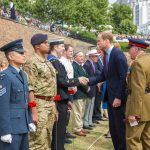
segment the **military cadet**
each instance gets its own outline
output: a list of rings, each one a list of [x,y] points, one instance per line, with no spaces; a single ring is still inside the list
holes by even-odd
[[[50,62],[49,63],[45,57],[45,54],[47,54],[49,50],[48,36],[44,34],[40,34],[35,34],[31,39],[31,43],[35,51],[35,53],[24,66],[25,71],[28,73],[29,81],[29,95],[30,101],[32,101],[36,103],[36,107],[32,107],[32,115],[34,123],[37,125],[37,129],[36,133],[30,134],[30,138],[29,145],[30,150],[48,150],[50,149],[51,141],[51,133],[55,118],[56,111],[55,106],[55,102],[54,104],[53,98],[56,94],[56,74],[55,70]]]
[[[128,78],[128,97],[126,107],[126,117],[128,122],[126,125],[126,135],[127,149],[130,150],[150,150],[150,98],[150,56],[145,51],[146,49],[149,45],[143,41],[138,39],[129,39],[129,55],[130,53],[132,59],[134,60],[131,66],[130,71]]]
[[[27,150],[29,149],[28,138],[28,134],[29,130],[34,130],[35,132],[35,126],[32,122],[31,114],[30,109],[28,106],[28,92],[27,77],[25,73],[21,70],[21,64],[22,66],[25,62],[25,53],[24,49],[22,45],[23,40],[22,39],[18,39],[18,40],[13,41],[0,48],[1,51],[5,52],[6,57],[9,63],[9,64],[8,68],[1,72],[0,75],[0,150]]]
[[[57,71],[57,94],[56,103],[58,111],[59,116],[58,117],[58,121],[55,122],[53,129],[53,133],[52,146],[52,150],[64,150],[64,144],[66,127],[67,117],[67,110],[69,102],[69,96],[68,87],[72,87],[77,86],[81,83],[84,84],[84,77],[75,78],[71,79],[68,79],[66,70],[62,63],[61,63],[59,59],[63,54],[64,49],[65,51],[64,44],[64,39],[58,38],[59,39],[54,39],[51,41],[50,42],[50,53],[52,53],[48,55],[48,59],[52,64]]]

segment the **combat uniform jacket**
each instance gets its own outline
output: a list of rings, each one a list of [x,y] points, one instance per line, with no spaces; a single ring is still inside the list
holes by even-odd
[[[27,72],[29,80],[29,91],[34,91],[35,96],[36,95],[45,96],[54,97],[56,94],[57,87],[56,82],[56,72],[51,63],[45,59],[41,57],[36,54],[32,57],[32,58],[28,60],[26,64],[24,66],[24,70]]]
[[[148,54],[144,53],[143,53],[139,55],[133,63],[131,67],[130,72],[128,76],[128,97],[126,107],[126,114],[127,118],[129,115],[135,116],[139,116],[141,117],[141,121],[150,121],[150,83],[150,57]]]

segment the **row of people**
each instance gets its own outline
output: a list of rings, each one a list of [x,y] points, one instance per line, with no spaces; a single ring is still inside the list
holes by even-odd
[[[5,139],[0,142],[0,148],[4,149],[8,146],[11,149],[27,149],[28,145],[27,140],[27,133],[29,130],[34,131],[36,127],[36,133],[30,133],[29,149],[50,149],[59,150],[64,149],[64,142],[66,134],[66,129],[67,115],[68,105],[71,109],[72,105],[72,101],[71,94],[69,94],[68,89],[69,88],[74,90],[78,89],[73,98],[78,100],[74,101],[73,110],[75,122],[75,130],[77,135],[81,135],[78,131],[81,129],[84,136],[86,132],[83,128],[83,124],[82,116],[78,117],[78,106],[78,102],[80,96],[86,98],[86,94],[89,89],[89,85],[84,85],[84,76],[88,77],[88,76],[82,66],[77,63],[83,63],[83,53],[79,52],[74,55],[75,62],[73,66],[81,67],[79,72],[78,68],[75,72],[75,67],[74,68],[74,72],[71,76],[67,75],[67,72],[64,66],[59,59],[62,56],[65,49],[64,46],[64,39],[59,39],[51,41],[49,46],[47,35],[39,34],[35,34],[31,39],[31,43],[36,53],[25,63],[25,58],[24,49],[22,45],[22,39],[16,40],[2,47],[0,51],[4,51],[9,64],[8,68],[1,72],[1,88],[0,99],[4,99],[1,102],[1,113],[4,116],[0,118],[2,122],[0,126],[1,131],[1,137]],[[85,105],[81,106],[80,107],[82,115],[84,115],[84,111],[82,110]],[[25,71],[27,75],[21,70],[22,66]],[[25,113],[28,113],[30,117],[30,121],[29,123],[28,115]],[[46,56],[49,51],[50,49],[50,53],[46,59]],[[16,126],[19,122],[21,127]],[[26,141],[24,141],[24,136],[25,134]],[[15,125],[11,125],[13,121]],[[5,125],[9,123],[10,126]],[[72,70],[68,69],[68,74],[70,70]],[[81,86],[81,92],[79,90]],[[27,81],[27,76],[28,78],[28,83]],[[13,111],[15,113],[10,113]],[[5,121],[3,119],[6,117]],[[9,145],[6,143],[11,143]],[[68,67],[68,64],[65,66]],[[11,74],[15,73],[15,75]],[[84,99],[84,103],[86,102]],[[13,120],[10,118],[14,118]],[[28,84],[29,83],[29,88],[27,82]]]
[[[117,48],[113,47],[113,35],[108,32],[103,32],[98,34],[98,39],[97,43],[99,48],[105,53],[103,64],[103,68],[101,73],[96,74],[95,62],[97,62],[99,54],[94,50],[88,53],[89,58],[83,66],[83,54],[81,51],[74,53],[74,60],[71,66],[65,65],[65,63],[70,64],[62,58],[61,58],[65,49],[63,39],[52,40],[49,45],[47,35],[39,34],[34,35],[31,39],[31,43],[35,51],[35,55],[33,56],[25,63],[25,59],[24,50],[22,44],[22,40],[16,40],[2,47],[0,51],[4,51],[10,65],[9,65],[7,69],[1,72],[0,79],[0,132],[1,139],[0,144],[0,149],[12,149],[10,150],[28,149],[28,131],[35,132],[30,134],[29,145],[30,149],[41,149],[64,150],[64,143],[66,134],[67,116],[68,106],[73,109],[74,129],[75,134],[86,137],[87,131],[82,128],[92,127],[92,112],[94,100],[93,92],[96,90],[96,84],[99,82],[106,81],[106,91],[103,96],[108,105],[109,126],[113,144],[115,150],[149,149],[149,118],[148,111],[150,102],[148,102],[150,89],[149,84],[149,60],[150,62],[149,56],[144,51],[148,46],[148,44],[140,40],[132,39],[129,40],[129,46],[131,58],[135,60],[130,68],[128,68],[127,61],[124,54]],[[128,90],[127,90],[126,80],[127,74],[128,72]],[[26,73],[22,72],[22,65]],[[73,66],[73,70],[66,69]],[[71,71],[71,76],[67,75]],[[74,96],[72,98],[72,92],[74,92]],[[73,107],[72,106],[72,99],[73,101]]]

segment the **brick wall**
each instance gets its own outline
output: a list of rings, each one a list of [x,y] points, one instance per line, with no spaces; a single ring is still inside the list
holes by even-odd
[[[40,33],[48,34],[49,39],[54,38],[61,37],[60,35],[54,34],[50,32],[43,30],[41,30],[35,27],[23,25],[23,24],[0,17],[0,47],[1,47],[5,44],[13,40],[20,38],[22,38],[24,42],[24,47],[27,53],[27,59],[33,55],[34,51],[30,43],[30,40],[33,34]],[[81,51],[86,52],[88,48],[91,44],[86,43],[81,41],[70,38],[62,37],[65,39],[65,43],[72,44],[74,46],[75,50],[83,50]],[[4,53],[0,53],[0,60],[5,58],[3,54]]]

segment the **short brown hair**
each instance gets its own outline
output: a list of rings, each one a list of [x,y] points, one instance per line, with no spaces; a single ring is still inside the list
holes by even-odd
[[[70,47],[74,47],[70,44],[65,44],[65,50],[66,52],[69,48]]]
[[[100,32],[99,35],[101,35],[102,39],[104,40],[108,39],[112,44],[113,40],[113,34],[111,32],[105,31],[104,32]]]

